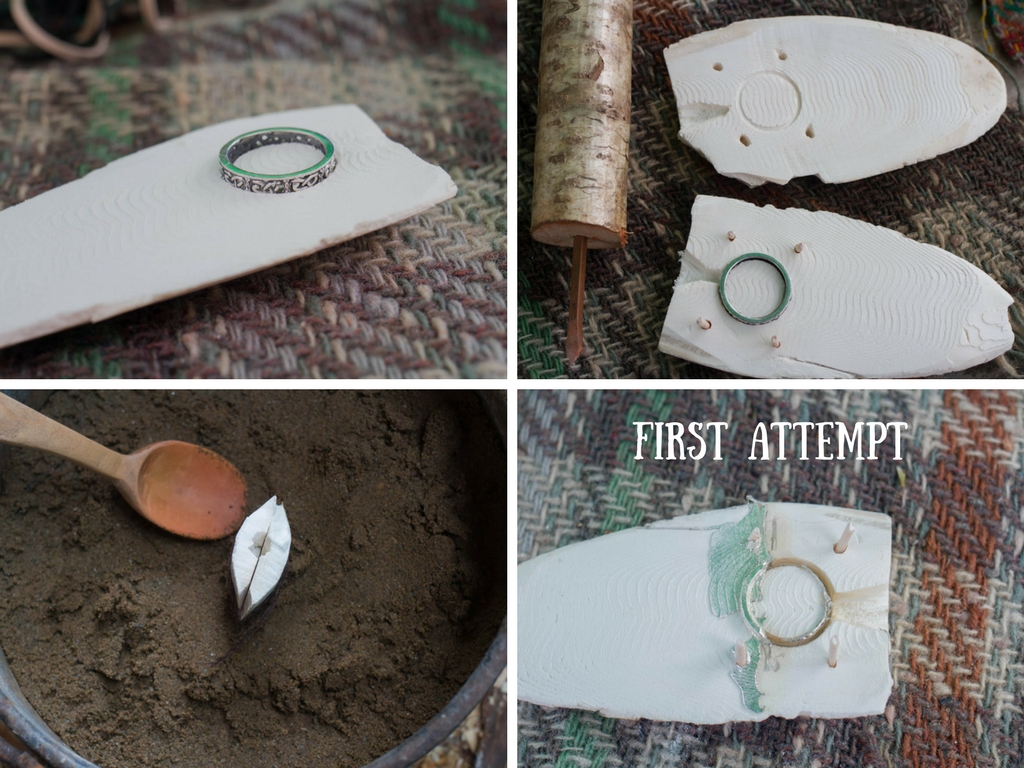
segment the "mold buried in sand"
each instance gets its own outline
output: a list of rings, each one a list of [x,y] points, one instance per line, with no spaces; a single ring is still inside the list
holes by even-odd
[[[284,506],[274,496],[246,518],[235,537],[231,558],[231,574],[240,618],[244,619],[270,597],[283,576],[290,550],[291,534]]]
[[[287,507],[293,544],[280,592],[253,612],[262,625],[222,662],[212,663],[239,639],[238,609],[228,567],[233,541],[195,542],[171,536],[137,517],[104,480],[52,456],[14,449],[0,469],[5,487],[0,495],[0,641],[23,692],[48,725],[73,749],[102,767],[184,764],[304,765],[328,757],[336,765],[362,765],[401,743],[440,710],[476,667],[502,621],[506,606],[504,446],[489,417],[473,392],[76,392],[54,392],[42,412],[119,451],[169,436],[205,445],[230,458],[248,480],[252,499],[278,497]]]

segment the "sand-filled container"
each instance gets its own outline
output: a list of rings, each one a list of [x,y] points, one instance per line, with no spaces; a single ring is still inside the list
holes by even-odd
[[[67,746],[102,768],[145,765],[363,765],[389,752],[396,765],[417,757],[408,748],[429,748],[420,729],[441,720],[457,726],[455,709],[467,711],[501,668],[506,597],[504,439],[479,394],[471,392],[230,391],[208,392],[53,392],[41,411],[120,452],[160,439],[180,439],[209,447],[235,463],[248,482],[252,509],[274,494],[286,504],[292,531],[291,556],[279,593],[254,633],[243,639],[230,582],[231,539],[199,543],[170,535],[137,516],[107,482],[61,459],[13,448],[0,469],[0,592],[0,643],[25,697]]]

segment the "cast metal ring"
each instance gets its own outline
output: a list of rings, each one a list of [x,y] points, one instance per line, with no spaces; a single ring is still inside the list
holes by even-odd
[[[763,253],[752,252],[744,254],[731,261],[724,269],[719,284],[719,292],[722,303],[729,314],[741,322],[751,325],[765,324],[779,317],[786,308],[791,297],[791,283],[788,273],[780,262],[771,256]],[[784,284],[784,294],[778,306],[769,314],[759,317],[747,317],[736,310],[729,302],[726,295],[726,282],[731,271],[737,266],[746,261],[763,261],[773,266],[783,278]]]
[[[822,569],[813,563],[799,558],[782,558],[771,561],[751,579],[743,593],[742,607],[744,618],[749,627],[763,642],[782,647],[798,647],[811,643],[823,634],[832,621],[832,609],[835,591],[832,582]],[[753,598],[752,593],[755,588],[760,589],[765,574],[771,569],[785,566],[800,567],[810,572],[821,582],[825,607],[821,620],[814,628],[799,636],[787,638],[768,632],[753,616],[750,604]]]
[[[279,194],[298,191],[309,188],[325,180],[336,169],[337,161],[334,144],[325,135],[305,129],[286,127],[279,127],[252,131],[236,137],[222,147],[219,154],[222,178],[234,187],[247,191]],[[235,163],[242,155],[259,147],[284,143],[302,143],[313,147],[324,153],[322,160],[307,168],[291,173],[274,175],[257,173],[239,168]]]

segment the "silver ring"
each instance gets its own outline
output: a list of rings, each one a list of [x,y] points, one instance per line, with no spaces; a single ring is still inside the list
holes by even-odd
[[[721,302],[729,314],[741,322],[750,325],[765,324],[779,317],[787,307],[791,297],[792,288],[790,278],[784,267],[778,260],[767,254],[755,252],[750,252],[733,259],[725,268],[719,282],[719,293]],[[738,312],[727,299],[726,290],[727,279],[732,270],[741,263],[752,260],[761,261],[769,264],[774,267],[783,279],[784,283],[784,294],[779,304],[772,312],[760,317],[748,317]]]
[[[223,146],[220,151],[221,177],[234,187],[247,191],[280,194],[308,189],[325,180],[336,169],[337,161],[334,144],[324,135],[305,129],[286,127],[278,127],[248,132],[236,137]],[[293,173],[274,175],[256,173],[240,168],[234,164],[242,155],[259,147],[284,143],[302,143],[313,147],[324,153],[324,158],[312,166]]]
[[[781,647],[799,647],[810,643],[820,637],[832,622],[832,610],[835,597],[835,590],[831,581],[821,568],[811,562],[798,558],[780,558],[768,562],[746,586],[742,595],[743,616],[749,628],[765,643]],[[754,590],[760,590],[764,577],[768,570],[785,566],[800,567],[812,573],[821,583],[823,599],[825,606],[822,618],[816,626],[800,636],[788,638],[778,636],[767,631],[753,616],[751,605]]]

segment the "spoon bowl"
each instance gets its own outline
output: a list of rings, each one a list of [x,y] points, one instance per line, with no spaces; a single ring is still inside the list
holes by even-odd
[[[196,539],[212,539],[225,537],[237,531],[246,516],[246,484],[238,470],[220,455],[206,448],[179,441],[164,441],[150,445],[125,457],[125,466],[138,465],[137,475],[129,482],[117,481],[115,485],[128,502],[141,514],[155,524],[175,534]]]
[[[172,533],[194,539],[218,539],[236,533],[246,515],[246,484],[238,470],[225,459],[207,448],[179,441],[164,441],[149,445],[127,456],[114,452],[0,393],[0,442],[43,450],[71,460],[108,478],[132,507],[152,523]]]

